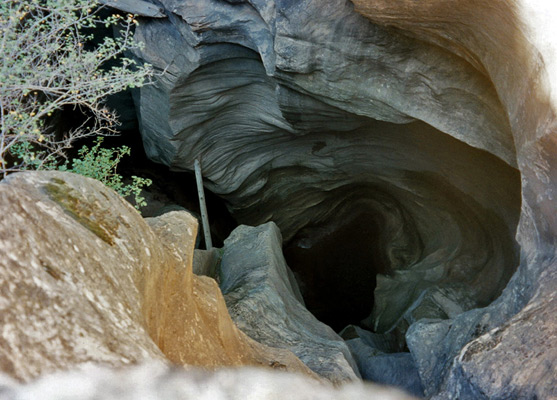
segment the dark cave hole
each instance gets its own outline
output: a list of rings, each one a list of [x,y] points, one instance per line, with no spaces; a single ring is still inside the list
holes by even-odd
[[[373,307],[373,295],[375,288],[377,274],[387,274],[389,268],[384,258],[380,243],[381,227],[377,215],[369,212],[361,212],[338,228],[322,236],[319,241],[311,246],[303,245],[305,233],[301,232],[283,249],[287,263],[296,275],[306,306],[318,319],[338,332],[350,324],[358,325],[361,320],[369,316]]]

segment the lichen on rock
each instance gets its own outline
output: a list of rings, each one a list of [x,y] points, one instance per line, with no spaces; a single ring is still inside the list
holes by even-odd
[[[268,348],[250,339],[237,329],[231,320],[216,282],[208,277],[198,278],[192,274],[193,247],[197,230],[197,221],[186,212],[175,212],[151,221],[152,229],[130,204],[99,182],[74,174],[58,172],[27,172],[11,175],[0,184],[0,204],[3,212],[0,221],[0,326],[0,370],[19,380],[28,380],[48,372],[76,368],[83,364],[96,363],[117,367],[150,360],[208,367],[250,365],[272,368],[277,362],[287,370],[316,376],[289,351]]]

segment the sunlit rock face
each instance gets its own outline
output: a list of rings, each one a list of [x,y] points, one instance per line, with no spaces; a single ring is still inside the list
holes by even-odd
[[[87,364],[101,364],[117,367],[148,361],[208,367],[249,365],[267,367],[280,364],[282,369],[315,375],[290,352],[264,346],[248,338],[232,323],[221,293],[215,281],[206,277],[197,277],[192,274],[193,250],[198,222],[187,212],[173,212],[150,220],[148,225],[132,206],[100,182],[74,174],[57,172],[29,172],[11,175],[0,184],[1,219],[0,230],[0,372],[20,380],[28,380],[49,372],[78,368]]]
[[[226,200],[240,222],[256,225],[273,219],[283,232],[287,260],[296,274],[309,309],[335,328],[367,317],[365,324],[375,330],[405,333],[427,394],[469,398],[498,395],[497,382],[509,382],[522,362],[524,382],[534,368],[521,343],[502,333],[501,341],[518,355],[512,365],[492,376],[486,373],[493,360],[490,351],[499,343],[497,339],[482,347],[493,329],[521,330],[526,320],[519,317],[524,305],[554,310],[551,294],[555,286],[557,227],[554,193],[557,176],[555,51],[551,9],[542,1],[364,1],[216,1],[161,1],[167,18],[142,20],[136,34],[146,45],[138,57],[166,71],[153,85],[142,88],[135,100],[148,156],[177,170],[191,170],[195,157],[201,160],[208,187]],[[522,397],[528,391],[544,398],[549,373],[527,389],[520,381],[509,393]],[[545,332],[547,366],[554,372],[555,339]]]

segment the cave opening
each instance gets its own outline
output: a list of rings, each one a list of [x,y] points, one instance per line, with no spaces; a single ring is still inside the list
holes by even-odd
[[[426,286],[421,286],[434,273],[443,270],[447,277],[478,274],[481,280],[469,282],[472,287],[486,286],[486,293],[470,291],[473,295],[484,296],[487,305],[500,290],[487,287],[496,285],[502,288],[516,266],[515,244],[511,236],[516,226],[520,200],[520,185],[517,172],[488,153],[475,149],[423,124],[397,125],[375,122],[348,135],[334,132],[300,138],[300,142],[312,149],[311,158],[329,157],[328,147],[331,143],[349,148],[355,155],[342,164],[334,164],[338,169],[328,173],[345,183],[311,193],[305,183],[308,172],[278,170],[267,175],[269,187],[279,186],[288,177],[288,197],[269,196],[270,201],[277,201],[266,207],[276,210],[274,217],[284,215],[284,220],[277,221],[285,237],[283,251],[287,263],[294,273],[307,308],[318,319],[337,332],[352,324],[382,334],[390,329],[376,329],[374,310],[388,303],[380,317],[389,325],[400,310],[406,310]],[[138,131],[128,131],[117,137],[107,138],[107,146],[129,145],[133,156],[122,161],[121,174],[151,178],[154,183],[148,190],[148,208],[143,210],[143,216],[155,216],[177,205],[199,214],[194,173],[175,171],[147,159]],[[241,214],[228,212],[227,199],[206,191],[214,243],[218,248],[238,224],[258,225],[264,221]],[[385,289],[378,300],[376,293],[378,277],[400,276],[401,270],[406,275]],[[299,206],[310,218],[300,218],[306,225],[284,223]],[[429,317],[446,314],[445,310],[430,312],[425,302],[414,314]],[[499,217],[487,209],[491,204],[499,204]],[[310,159],[304,147],[300,147],[304,159]],[[442,277],[437,280],[441,288],[447,283]],[[479,265],[490,273],[473,270]],[[314,140],[322,145],[316,151]],[[313,209],[306,204],[319,204]]]
[[[517,244],[513,237],[518,221],[520,206],[520,180],[517,171],[491,154],[463,143],[423,123],[400,125],[375,122],[370,126],[351,132],[350,136],[335,133],[321,134],[319,138],[340,148],[347,142],[355,156],[344,164],[346,184],[313,194],[301,181],[299,191],[293,190],[288,203],[291,209],[301,208],[314,219],[287,238],[283,249],[286,260],[296,277],[307,308],[321,321],[339,332],[349,325],[355,325],[376,333],[396,332],[403,346],[406,328],[420,318],[451,318],[461,312],[488,304],[498,297],[518,264]],[[312,207],[302,205],[304,196]]]
[[[461,302],[463,310],[488,304],[499,294],[517,265],[516,244],[512,237],[516,228],[520,207],[520,179],[516,170],[488,152],[474,148],[424,123],[396,124],[361,118],[358,128],[345,132],[325,130],[304,135],[267,147],[282,168],[259,168],[229,197],[206,192],[214,244],[218,248],[238,224],[258,225],[272,219],[278,224],[285,239],[283,250],[288,266],[293,270],[306,306],[320,320],[338,333],[348,325],[356,325],[377,333],[389,332],[396,326],[404,343],[404,329],[416,318],[452,318],[453,303]],[[144,216],[154,216],[177,205],[197,213],[199,209],[194,173],[172,170],[147,158],[141,137],[136,126],[117,137],[107,139],[107,146],[129,145],[133,156],[123,161],[121,174],[151,178],[154,183],[149,189],[148,208],[142,211]],[[257,196],[247,198],[246,207],[240,202],[241,192],[255,182],[265,182]],[[441,297],[444,304],[429,305]],[[397,320],[402,317],[407,318],[401,325]]]
[[[307,307],[318,319],[338,332],[350,324],[354,324],[370,315],[373,307],[373,292],[375,288],[377,274],[385,274],[390,270],[383,254],[383,249],[379,239],[381,235],[381,222],[374,213],[364,211],[355,214],[336,229],[322,235],[319,241],[312,246],[304,245],[305,232],[301,232],[283,249],[287,263],[296,275]]]
[[[226,136],[218,142],[214,135],[203,136],[219,154],[243,154],[242,165],[257,166],[250,174],[235,176],[228,184],[241,181],[240,189],[226,200],[206,191],[215,247],[219,247],[238,224],[228,211],[226,201],[231,199],[237,209],[242,207],[243,195],[253,217],[247,218],[238,217],[239,222],[254,225],[276,218],[283,232],[288,230],[288,220],[297,219],[310,222],[300,230],[290,229],[284,251],[287,263],[296,275],[307,308],[320,320],[338,332],[351,323],[374,331],[372,313],[380,302],[375,294],[379,275],[388,277],[408,268],[406,275],[383,289],[382,304],[388,304],[376,314],[386,321],[378,332],[387,332],[412,305],[423,292],[435,300],[440,296],[425,285],[446,288],[450,278],[459,283],[469,276],[470,296],[479,298],[478,304],[470,303],[470,307],[487,305],[502,290],[516,266],[516,247],[512,240],[518,218],[520,205],[520,183],[517,171],[487,152],[474,148],[424,123],[397,124],[354,116],[311,100],[296,98],[302,106],[287,109],[286,118],[300,130],[298,137],[275,129],[267,133],[269,146],[265,146],[265,135],[260,134],[250,142],[245,139],[235,141]],[[132,157],[122,163],[122,174],[151,178],[155,184],[148,190],[148,209],[143,210],[143,216],[155,216],[177,205],[199,214],[194,175],[187,172],[174,172],[147,159],[132,113],[129,132],[105,142],[109,147],[124,144],[132,147]],[[350,186],[382,186],[402,207],[390,207],[396,202],[383,200],[375,189],[360,192],[386,206],[363,207],[356,201],[352,204],[347,200],[337,215],[328,220],[319,219],[320,213],[334,214],[332,204],[354,193]],[[446,309],[429,310],[428,298],[409,318],[451,316]],[[314,192],[325,193],[333,200],[315,201]],[[405,210],[402,217],[390,218],[394,214],[385,209]],[[228,192],[225,181],[215,183],[224,193]],[[458,297],[446,298],[449,309]],[[307,111],[309,104],[319,111],[314,115]],[[289,98],[295,95],[283,89],[281,95]],[[232,164],[227,167],[232,171],[241,171]],[[260,147],[256,151],[249,152],[251,145]],[[181,108],[180,115],[191,115]],[[226,147],[237,143],[241,148]],[[259,160],[266,160],[264,169]]]

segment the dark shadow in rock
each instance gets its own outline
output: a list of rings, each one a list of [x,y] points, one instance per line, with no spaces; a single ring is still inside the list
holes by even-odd
[[[321,321],[332,327],[337,332],[349,324],[364,319],[370,314],[373,307],[373,291],[376,285],[376,277],[378,273],[384,274],[388,272],[388,266],[382,256],[384,250],[380,246],[380,218],[369,212],[364,211],[355,215],[337,229],[323,234],[320,241],[309,247],[304,244],[304,231],[298,234],[284,251],[288,265],[292,268],[301,284],[301,288],[307,308]]]
[[[147,217],[153,217],[172,210],[186,209],[196,217],[201,225],[198,233],[197,246],[205,249],[204,239],[202,235],[199,204],[195,177],[192,172],[184,172],[172,171],[167,166],[153,162],[147,158],[140,135],[137,131],[127,131],[118,136],[106,138],[103,146],[108,147],[116,147],[125,145],[131,148],[131,155],[122,159],[118,170],[125,178],[134,175],[151,179],[154,183],[149,187],[144,189],[142,195],[146,198],[147,206],[141,208],[142,216]],[[226,202],[221,198],[205,188],[205,195],[211,228],[211,233],[214,247],[222,247],[224,240],[237,225],[236,221],[228,211]]]

